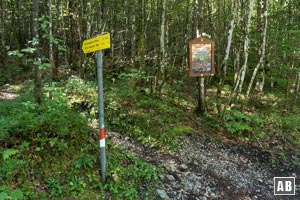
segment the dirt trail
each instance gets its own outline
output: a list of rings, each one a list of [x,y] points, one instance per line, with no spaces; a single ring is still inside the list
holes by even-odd
[[[136,144],[126,137],[124,137],[117,133],[109,132],[108,136],[117,147],[127,149],[141,159],[154,164],[162,164],[165,168],[164,173],[159,176],[163,183],[162,187],[156,189],[161,199],[188,200],[225,199],[232,200],[252,200],[257,199],[261,200],[282,199],[293,199],[300,200],[299,188],[296,189],[296,196],[273,196],[273,177],[280,176],[295,176],[299,174],[299,169],[297,172],[294,170],[286,171],[285,169],[275,168],[270,164],[270,160],[267,154],[254,149],[249,149],[232,144],[216,144],[196,136],[189,136],[184,138],[178,148],[172,152],[164,152],[141,146]],[[296,186],[300,180],[296,176]]]
[[[1,87],[0,88],[0,100],[11,100],[16,98],[17,96],[18,98],[18,95],[11,91],[10,87],[7,83],[7,85],[5,85]]]
[[[11,100],[17,97],[18,95],[15,94],[10,92],[4,92],[0,91],[0,100]]]

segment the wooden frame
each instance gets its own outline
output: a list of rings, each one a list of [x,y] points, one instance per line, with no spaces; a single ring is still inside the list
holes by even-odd
[[[200,37],[190,41],[188,45],[189,57],[189,77],[196,77],[209,76],[214,75],[215,71],[214,64],[214,41],[208,39],[204,37]]]

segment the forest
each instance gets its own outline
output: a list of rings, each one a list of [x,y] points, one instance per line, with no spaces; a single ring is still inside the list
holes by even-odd
[[[0,200],[37,199],[241,199],[276,199],[273,177],[295,177],[294,194],[290,199],[299,199],[300,169],[300,101],[299,97],[300,79],[300,0],[104,0],[0,0]],[[106,178],[101,177],[99,139],[99,110],[96,59],[97,52],[83,53],[83,41],[106,33],[110,34],[110,48],[103,50],[104,117],[106,132]],[[190,76],[190,54],[189,43],[200,36],[206,40],[213,41],[213,50],[206,59],[211,59],[210,67],[214,67],[214,73],[203,76]]]

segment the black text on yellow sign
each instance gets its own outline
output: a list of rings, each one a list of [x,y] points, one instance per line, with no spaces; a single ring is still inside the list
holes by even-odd
[[[89,53],[101,50],[110,48],[111,45],[110,40],[110,34],[108,33],[101,35],[84,41],[82,47],[83,52],[85,53]]]

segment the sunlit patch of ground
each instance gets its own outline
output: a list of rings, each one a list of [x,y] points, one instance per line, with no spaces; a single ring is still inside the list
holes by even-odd
[[[17,96],[18,98],[18,95],[13,93],[8,92],[4,92],[0,91],[0,100],[11,100],[16,98]]]
[[[15,93],[12,89],[10,85],[5,85],[2,87],[0,87],[0,100],[12,100],[19,96],[19,95]],[[16,89],[18,89],[17,87]]]

